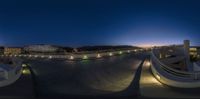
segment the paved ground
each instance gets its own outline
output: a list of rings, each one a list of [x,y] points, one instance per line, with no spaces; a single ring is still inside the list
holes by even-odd
[[[148,58],[144,63],[142,69],[140,81],[140,93],[142,97],[151,98],[173,98],[171,99],[178,98],[200,98],[200,93],[199,95],[200,89],[196,88],[198,89],[189,89],[173,88],[162,84],[156,79],[155,79],[151,72],[150,67],[148,64]]]
[[[11,98],[29,98],[27,99],[33,98],[36,96],[43,99],[44,97],[53,98],[59,96],[67,98],[74,98],[74,96],[80,95],[80,98],[97,98],[101,99],[108,98],[107,96],[110,96],[110,98],[123,98],[121,99],[128,98],[128,99],[139,98],[196,98],[200,97],[199,93],[200,89],[187,89],[173,88],[162,84],[154,78],[150,70],[150,65],[149,67],[147,58],[144,62],[142,61],[146,58],[146,54],[140,54],[136,55],[132,54],[133,55],[118,56],[111,58],[96,60],[87,60],[76,62],[72,61],[58,60],[54,61],[50,60],[35,60],[35,62],[31,62],[32,71],[35,75],[34,76],[28,75],[24,75],[15,83],[9,86],[0,88],[0,99]],[[137,96],[141,95],[141,97]]]
[[[103,59],[93,60],[87,60],[75,62],[75,61],[58,60],[54,60],[54,61],[48,59],[44,60],[35,60],[30,62],[32,69],[34,73],[35,74],[37,91],[39,96],[53,96],[74,95],[103,95],[115,93],[120,92],[127,89],[133,80],[135,76],[136,71],[143,59],[141,55],[128,54],[126,55],[122,55]]]
[[[31,75],[22,75],[15,83],[8,86],[2,87],[0,89],[0,98],[3,99],[7,99],[20,98],[20,99],[22,98],[27,99],[34,98],[34,92],[32,80]]]

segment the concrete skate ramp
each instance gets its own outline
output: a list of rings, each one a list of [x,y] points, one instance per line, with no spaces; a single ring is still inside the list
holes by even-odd
[[[33,60],[29,61],[30,64],[35,75],[36,85],[38,93],[38,95],[42,96],[61,95],[98,95],[109,94],[122,91],[129,87],[129,86],[134,78],[134,73],[135,75],[136,70],[142,61],[142,56],[140,55],[128,54],[124,54],[124,55],[109,57],[110,58],[105,58],[93,60],[72,61],[62,60],[51,60],[47,59],[43,60]]]

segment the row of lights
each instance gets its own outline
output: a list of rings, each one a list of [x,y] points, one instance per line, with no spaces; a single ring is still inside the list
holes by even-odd
[[[13,57],[11,56],[18,57],[16,56],[23,57],[31,57],[29,58],[33,57],[37,58],[38,57],[44,58],[46,56],[41,55],[43,56],[35,55],[0,55],[3,56],[8,56]],[[82,59],[88,59],[88,56],[87,55],[83,55]],[[101,54],[98,53],[96,57],[97,58],[101,58],[102,57]],[[110,56],[113,56],[113,53],[111,52],[107,54]],[[74,59],[74,56],[70,56],[69,59],[72,60]],[[53,57],[54,56],[49,56],[46,58],[52,59]],[[119,51],[118,54],[123,54],[123,52],[121,51]],[[130,50],[127,50],[127,53],[130,53]],[[134,50],[134,52],[137,52],[137,50]]]
[[[96,58],[101,58],[102,57],[101,54],[97,54]],[[86,55],[84,55],[82,59],[88,59],[88,56]],[[70,56],[70,58],[68,59],[73,60],[74,58],[74,56]],[[110,51],[109,56],[113,56],[113,53],[111,52]],[[124,52],[120,51],[119,50],[119,54],[122,54]],[[129,53],[130,53],[130,50],[126,51]]]

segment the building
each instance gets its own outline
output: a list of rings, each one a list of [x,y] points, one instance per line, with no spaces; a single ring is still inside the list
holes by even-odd
[[[16,55],[21,54],[22,50],[22,48],[18,47],[5,47],[4,50],[4,54],[7,55]]]
[[[0,55],[4,54],[4,47],[0,47]]]
[[[198,46],[194,46],[190,47],[190,55],[191,55],[195,56],[200,55],[200,47]]]
[[[38,53],[58,53],[63,51],[64,52],[62,47],[57,46],[53,45],[37,44],[39,45],[33,45],[25,46],[24,49],[25,53],[33,53],[31,54]]]

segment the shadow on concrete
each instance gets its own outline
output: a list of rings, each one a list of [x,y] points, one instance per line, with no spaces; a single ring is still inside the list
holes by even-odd
[[[52,99],[56,98],[63,99],[80,99],[87,98],[102,99],[113,99],[111,98],[118,99],[127,99],[131,98],[129,99],[138,98],[143,98],[141,97],[137,97],[140,96],[139,89],[140,91],[140,84],[139,84],[141,72],[143,63],[145,59],[145,56],[144,58],[140,64],[137,70],[136,71],[135,76],[133,76],[134,78],[129,86],[129,87],[122,91],[109,94],[95,95],[74,95],[68,94],[62,95],[58,95],[52,96],[54,95],[48,96],[37,96],[37,98],[42,99],[47,99],[51,98]]]

